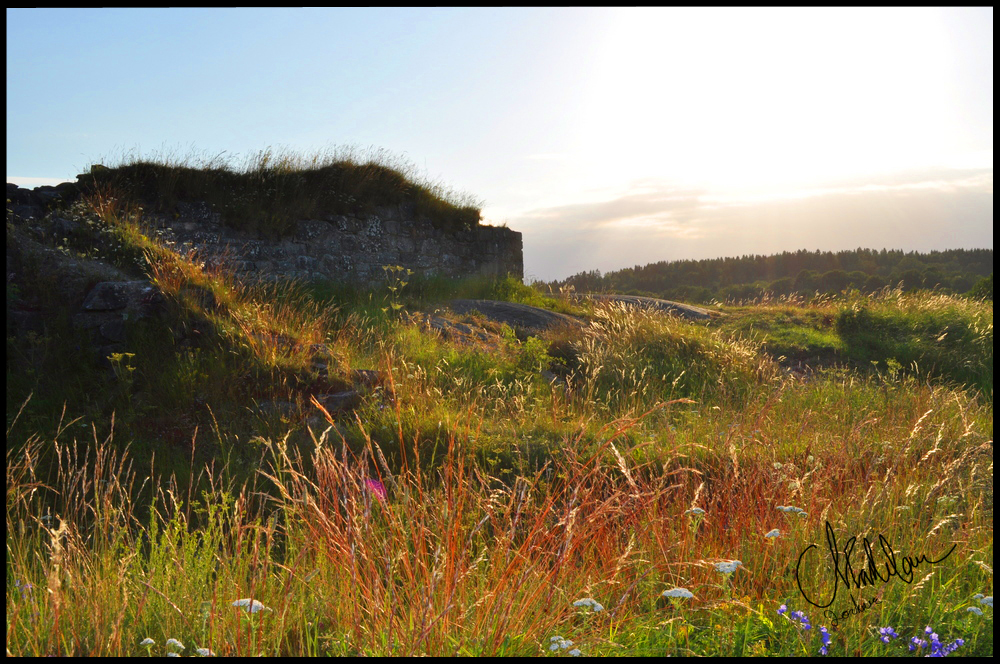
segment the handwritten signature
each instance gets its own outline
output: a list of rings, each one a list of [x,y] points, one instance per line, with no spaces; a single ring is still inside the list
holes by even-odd
[[[832,559],[834,586],[832,594],[828,602],[822,604],[810,598],[802,586],[799,570],[806,554],[818,545],[810,544],[800,555],[796,567],[796,579],[800,592],[809,603],[820,608],[827,608],[834,602],[840,581],[844,582],[848,591],[853,587],[859,589],[879,582],[886,583],[893,577],[897,577],[908,584],[912,583],[915,569],[923,563],[934,564],[942,562],[953,552],[957,545],[953,545],[951,549],[939,559],[932,560],[923,555],[913,558],[909,556],[900,556],[899,563],[891,545],[883,535],[879,534],[878,541],[882,552],[886,559],[883,563],[884,573],[880,570],[874,558],[872,546],[867,538],[862,538],[866,561],[865,566],[856,572],[851,565],[850,558],[856,544],[857,537],[850,537],[842,551],[838,549],[836,536],[830,523],[826,521],[826,535],[829,552]],[[841,554],[843,554],[843,565],[841,565]]]

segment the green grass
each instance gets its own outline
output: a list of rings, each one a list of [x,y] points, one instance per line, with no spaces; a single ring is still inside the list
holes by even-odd
[[[402,655],[566,656],[575,648],[585,655],[817,656],[820,625],[830,629],[830,656],[907,655],[906,642],[931,625],[944,643],[965,639],[955,654],[992,655],[993,612],[973,596],[992,595],[993,496],[992,305],[952,296],[884,294],[878,298],[722,308],[728,315],[706,324],[609,304],[576,309],[511,281],[414,281],[397,290],[360,291],[331,285],[248,287],[168,251],[129,223],[129,208],[96,202],[96,234],[122,238],[121,256],[142,256],[144,268],[168,296],[165,317],[129,329],[127,352],[104,367],[55,323],[31,340],[8,337],[6,646],[10,655],[163,656],[168,639],[229,656]],[[954,552],[941,564],[920,566],[913,578],[839,592],[831,609],[841,613],[862,599],[879,603],[839,622],[804,600],[794,575],[797,558],[812,543],[823,549],[827,521],[841,539],[885,536],[899,556]],[[453,298],[500,298],[585,314],[592,325],[520,339],[508,328],[494,326],[485,341],[443,338],[406,313]],[[323,414],[308,398],[320,392],[310,348],[320,341],[330,349],[330,378],[346,381],[349,369],[378,369],[382,379],[354,411]],[[815,563],[800,570],[804,586],[822,596],[832,592],[830,567]],[[782,372],[780,355],[816,364],[805,378]],[[811,631],[777,611],[782,603],[809,616]],[[253,598],[269,610],[248,614],[232,602]],[[198,343],[178,343],[176,329],[201,329]],[[686,587],[695,597],[669,601],[662,592]],[[732,559],[742,565],[727,578],[714,565]],[[878,630],[888,625],[903,637],[884,645]],[[861,334],[872,325],[881,331],[882,346]],[[284,412],[265,412],[264,401],[287,402]],[[917,353],[918,368],[905,367],[903,351]],[[604,610],[573,605],[581,598],[594,598]],[[776,509],[789,504],[804,510],[804,517]],[[865,563],[857,548],[851,559],[856,571]]]
[[[754,339],[761,343],[762,349],[774,358],[790,362],[830,363],[843,353],[844,345],[834,326],[836,308],[830,305],[809,307],[798,304],[762,304],[738,307],[729,307],[725,310],[729,315],[722,323],[721,328],[733,335]]]
[[[730,337],[753,339],[772,357],[787,365],[845,366],[884,373],[912,375],[938,382],[950,382],[992,394],[993,328],[992,301],[923,291],[905,293],[898,290],[885,289],[876,295],[851,294],[842,298],[826,298],[808,303],[794,299],[723,308],[728,315],[717,324]]]
[[[993,315],[991,302],[923,293],[911,295],[897,294],[878,299],[859,298],[845,306],[837,315],[836,328],[845,344],[848,356],[856,360],[870,362],[890,371],[907,370],[919,375],[939,378],[974,387],[991,396],[993,392]]]

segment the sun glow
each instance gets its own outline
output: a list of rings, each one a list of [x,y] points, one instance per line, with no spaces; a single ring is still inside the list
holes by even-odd
[[[883,172],[946,161],[950,137],[944,134],[949,107],[945,35],[936,23],[933,11],[869,10],[862,15],[830,9],[730,9],[708,10],[643,9],[614,12],[592,74],[588,102],[581,112],[577,129],[582,148],[602,156],[594,161],[621,178],[654,175],[729,189],[755,190],[823,183],[831,178]],[[608,174],[592,173],[595,181]]]

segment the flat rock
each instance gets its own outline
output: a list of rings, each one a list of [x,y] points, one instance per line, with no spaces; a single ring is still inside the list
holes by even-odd
[[[457,313],[464,314],[474,310],[491,320],[510,325],[515,330],[519,328],[529,332],[540,332],[547,329],[564,326],[576,328],[583,328],[586,323],[574,317],[540,308],[527,305],[507,302],[487,300],[474,300],[456,299],[449,303],[450,308]]]
[[[608,301],[636,306],[652,308],[674,314],[692,320],[706,320],[716,313],[703,308],[676,302],[654,298],[638,296],[623,295],[581,294],[576,297],[592,299],[599,301]]]

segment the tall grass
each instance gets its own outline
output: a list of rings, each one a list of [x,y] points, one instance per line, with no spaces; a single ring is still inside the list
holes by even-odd
[[[992,648],[991,608],[981,617],[966,612],[974,594],[992,592],[992,409],[958,392],[909,382],[887,385],[847,378],[802,387],[788,382],[776,385],[766,399],[735,411],[704,409],[688,424],[657,432],[656,413],[687,405],[678,403],[606,423],[588,447],[583,426],[538,471],[503,481],[473,460],[480,425],[472,416],[453,427],[440,463],[428,470],[405,435],[397,442],[411,452],[395,469],[361,420],[365,443],[356,449],[339,440],[334,427],[317,436],[309,460],[285,441],[267,443],[256,481],[241,487],[224,487],[209,467],[201,491],[186,495],[170,483],[135,486],[135,470],[95,439],[84,454],[79,444],[31,439],[21,453],[8,452],[8,648],[14,654],[136,655],[146,636],[161,645],[169,638],[222,655],[397,654],[535,655],[547,653],[552,637],[562,636],[586,654],[815,654],[821,645],[776,615],[779,604],[807,609],[795,585],[794,562],[804,547],[820,541],[827,520],[845,537],[883,535],[902,552],[937,554],[956,544],[948,563],[929,568],[911,585],[896,580],[861,594],[880,593],[880,604],[833,630],[832,654],[888,654],[874,627],[890,625],[914,635],[929,623],[946,638],[964,638],[967,653],[987,654]],[[39,478],[36,462],[42,445],[54,447],[61,462],[53,478]],[[680,585],[692,591],[693,600],[668,602],[660,592]],[[140,517],[133,496],[153,494],[153,512]],[[254,598],[270,610],[249,614],[231,603]],[[714,564],[733,559],[743,563],[731,577],[720,574]],[[816,565],[805,579],[823,588],[824,571]],[[573,606],[584,597],[595,599],[605,610]],[[797,505],[807,516],[779,512],[778,505]],[[816,625],[831,623],[818,610],[809,613]],[[763,535],[776,527],[782,536],[770,540]]]
[[[247,156],[242,161],[220,155],[205,159],[128,155],[112,166],[96,165],[80,180],[85,184],[109,187],[121,196],[154,204],[162,211],[172,211],[177,202],[204,201],[221,214],[223,221],[234,227],[278,238],[293,231],[296,220],[331,215],[371,213],[385,207],[409,205],[412,213],[427,217],[440,229],[458,230],[475,228],[481,217],[481,202],[421,177],[412,164],[383,150],[360,151],[350,147],[328,150],[307,156],[284,150],[268,148]]]
[[[941,378],[976,387],[991,396],[993,391],[993,317],[992,302],[925,292],[905,293],[897,290],[884,292],[880,297],[865,298],[859,297],[847,303],[837,315],[836,329],[844,341],[849,356],[860,361],[876,363],[886,371],[912,371],[917,375]]]

